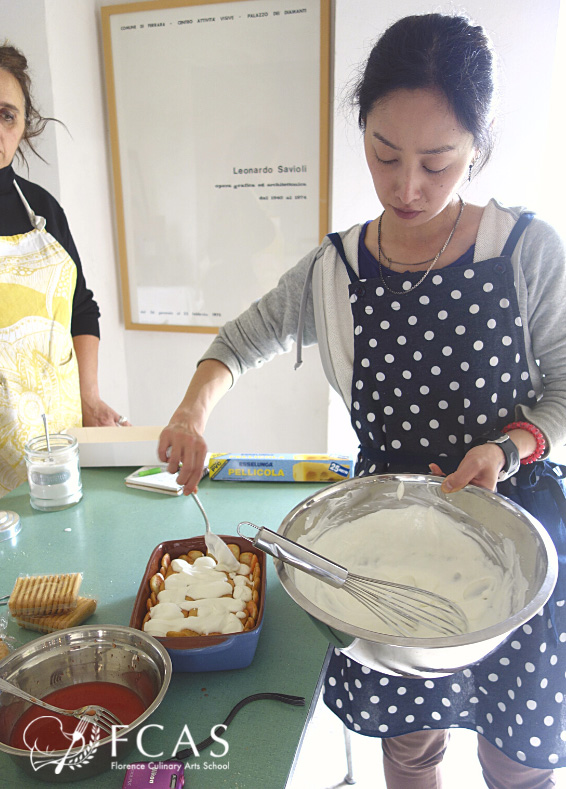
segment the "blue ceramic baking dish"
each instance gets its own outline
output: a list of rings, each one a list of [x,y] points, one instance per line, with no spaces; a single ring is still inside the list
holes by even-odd
[[[249,541],[239,536],[220,535],[225,542],[238,545],[242,552],[256,553],[261,571],[261,580],[259,594],[257,624],[251,630],[232,634],[203,636],[158,638],[171,657],[173,671],[182,672],[196,672],[229,670],[247,667],[253,660],[263,623],[266,586],[266,558],[264,553],[250,545]],[[150,594],[149,581],[160,569],[162,557],[168,552],[172,560],[195,549],[206,552],[204,536],[180,540],[174,540],[161,543],[154,549],[149,560],[137,594],[130,622],[130,626],[141,630],[143,620],[147,610],[147,600]]]

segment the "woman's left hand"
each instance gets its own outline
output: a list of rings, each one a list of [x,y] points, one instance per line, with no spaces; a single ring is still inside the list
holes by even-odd
[[[132,426],[129,421],[119,414],[102,400],[100,398],[88,401],[82,400],[82,408],[83,426],[87,427],[104,426]]]
[[[474,447],[467,452],[455,472],[446,476],[441,485],[443,492],[454,492],[462,489],[468,484],[472,484],[495,491],[499,473],[505,464],[505,456],[503,450],[495,444],[490,443]],[[439,465],[433,463],[429,466],[432,473],[441,476],[445,476]]]
[[[73,343],[78,365],[83,427],[112,426],[131,426],[129,421],[105,403],[99,396],[98,381],[98,359],[99,337],[87,334],[73,336]]]

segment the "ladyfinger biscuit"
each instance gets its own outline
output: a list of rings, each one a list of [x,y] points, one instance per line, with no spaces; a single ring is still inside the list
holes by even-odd
[[[82,578],[82,573],[71,573],[66,574],[39,576],[22,576],[18,577],[8,603],[11,614],[16,617],[23,616],[30,617],[51,615],[68,611],[75,607]]]
[[[16,618],[17,624],[24,629],[33,630],[38,632],[47,633],[76,626],[80,624],[90,617],[96,609],[97,605],[97,600],[90,598],[78,597],[75,608],[67,612],[47,616],[35,617],[20,616]]]
[[[10,650],[4,641],[0,638],[0,661],[1,661],[10,654]]]

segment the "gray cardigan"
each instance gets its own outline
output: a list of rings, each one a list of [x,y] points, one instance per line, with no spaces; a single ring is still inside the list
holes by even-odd
[[[238,317],[224,326],[201,359],[218,359],[230,369],[234,381],[250,368],[260,366],[277,354],[288,352],[297,338],[300,306],[305,286],[305,316],[302,341],[304,345],[318,344],[324,370],[329,381],[350,409],[352,372],[354,353],[352,318],[348,292],[349,281],[344,266],[330,241],[326,237],[322,243],[282,276],[277,286]],[[535,217],[517,244],[512,258],[518,301],[522,319],[530,374],[538,402],[534,408],[517,405],[516,418],[528,420],[539,427],[547,437],[547,452],[566,443],[566,272],[565,247],[552,226]],[[479,261],[498,256],[522,209],[504,207],[492,199],[485,208],[476,239],[474,260]],[[358,272],[358,247],[361,225],[356,225],[341,234],[347,258],[354,270]],[[312,287],[309,286],[309,271],[312,271]]]

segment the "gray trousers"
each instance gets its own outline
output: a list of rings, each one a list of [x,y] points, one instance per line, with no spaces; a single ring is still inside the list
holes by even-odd
[[[388,789],[442,789],[440,765],[449,739],[449,730],[425,730],[382,740],[384,772]],[[531,768],[513,761],[479,734],[478,736],[478,755],[486,785],[491,789],[552,789],[555,785],[554,770]]]

